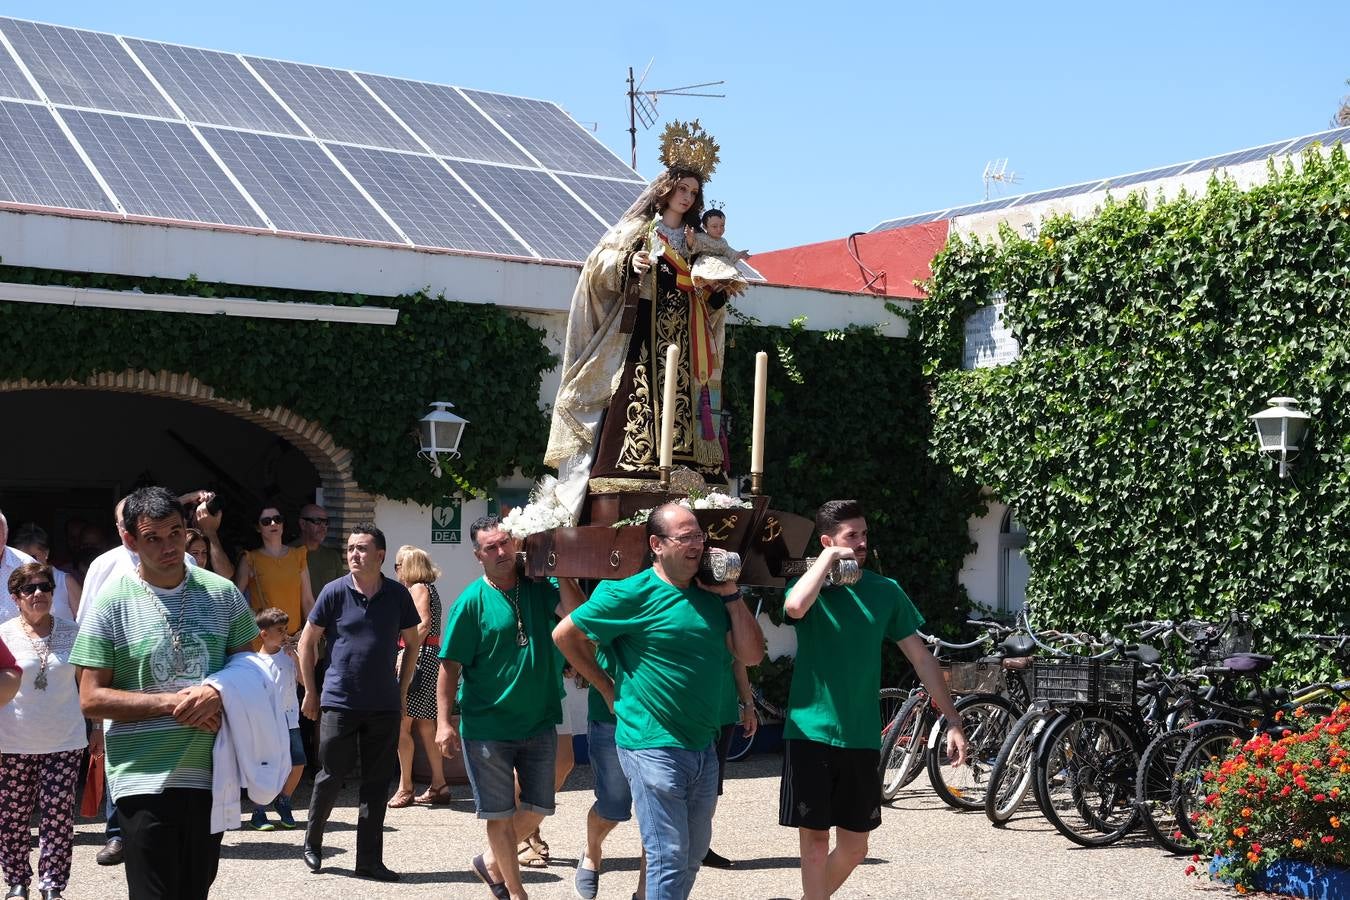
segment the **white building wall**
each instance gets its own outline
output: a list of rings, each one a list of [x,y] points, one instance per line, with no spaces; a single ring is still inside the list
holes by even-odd
[[[970,519],[968,525],[971,539],[976,545],[976,549],[967,555],[958,576],[959,581],[966,589],[973,602],[992,609],[998,609],[999,593],[999,567],[998,560],[1000,527],[1007,509],[1006,505],[991,497],[988,500],[988,511],[984,516]]]

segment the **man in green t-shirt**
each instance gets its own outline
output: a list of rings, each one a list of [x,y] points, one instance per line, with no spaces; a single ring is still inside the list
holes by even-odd
[[[867,854],[868,832],[881,825],[879,777],[880,724],[876,699],[880,688],[881,642],[896,640],[941,712],[955,722],[959,720],[939,666],[915,632],[924,620],[896,582],[864,569],[855,585],[833,585],[826,579],[838,560],[851,559],[863,566],[867,551],[867,524],[861,505],[854,499],[823,503],[815,517],[823,552],[803,576],[789,586],[785,604],[786,620],[796,627],[798,642],[784,731],[785,747],[780,802],[780,825],[799,828],[804,900],[823,900],[833,895]],[[967,739],[958,725],[948,730],[947,749],[956,766],[964,764]],[[836,847],[830,851],[830,828],[836,829]]]
[[[220,722],[221,698],[203,679],[222,668],[228,655],[247,650],[257,633],[252,614],[239,591],[229,581],[203,569],[184,565],[186,529],[182,506],[168,490],[158,487],[137,489],[123,502],[121,530],[126,548],[139,556],[135,573],[116,577],[93,596],[69,660],[79,667],[81,709],[88,718],[112,720],[105,738],[108,784],[121,824],[129,896],[181,900],[205,899],[217,872],[222,834],[211,834],[213,744]]]
[[[472,869],[497,897],[524,898],[517,853],[518,841],[536,830],[544,817],[554,812],[556,725],[561,722],[561,665],[551,635],[555,618],[580,603],[580,589],[574,579],[559,579],[559,585],[525,578],[516,570],[517,543],[494,516],[483,516],[470,525],[470,540],[484,573],[462,592],[451,608],[443,638],[437,690],[437,742],[446,757],[462,749],[479,819],[485,820],[489,848],[472,860]],[[458,696],[461,718],[457,729],[451,718],[461,673],[464,680]]]
[[[747,665],[755,665],[764,657],[764,636],[733,582],[705,584],[696,580],[706,538],[693,511],[671,502],[652,510],[646,528],[654,566],[625,580],[602,582],[584,604],[562,620],[553,636],[568,661],[593,685],[618,719],[615,737],[619,760],[630,786],[647,863],[646,900],[686,900],[699,867],[709,847],[712,817],[716,804],[718,769],[714,743],[723,723],[723,705],[732,655]],[[594,643],[600,645],[614,672],[612,679],[597,662]]]

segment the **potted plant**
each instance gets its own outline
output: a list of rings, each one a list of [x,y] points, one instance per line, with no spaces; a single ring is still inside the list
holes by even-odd
[[[1235,741],[1232,753],[1203,770],[1204,806],[1196,815],[1204,838],[1192,863],[1211,857],[1207,870],[1215,878],[1232,884],[1240,894],[1259,889],[1308,897],[1350,897],[1350,734],[1350,703],[1344,703],[1305,730],[1284,728],[1277,734],[1264,733],[1244,743]],[[1300,706],[1289,725],[1301,725],[1313,718]],[[1197,865],[1190,865],[1187,874],[1199,874]]]

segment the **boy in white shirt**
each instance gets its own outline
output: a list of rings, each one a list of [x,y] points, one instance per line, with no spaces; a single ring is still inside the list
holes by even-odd
[[[307,761],[299,728],[299,701],[296,686],[299,682],[296,645],[288,637],[289,615],[277,607],[269,607],[254,615],[262,645],[259,652],[271,665],[281,698],[281,704],[290,733],[292,770],[281,793],[272,804],[280,819],[276,825],[267,819],[265,807],[255,807],[249,826],[260,831],[272,831],[278,826],[287,830],[297,828],[292,809],[291,797],[301,778]]]

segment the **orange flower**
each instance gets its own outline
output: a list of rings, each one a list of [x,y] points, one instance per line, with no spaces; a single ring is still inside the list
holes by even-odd
[[[1294,838],[1291,842],[1292,846],[1297,849],[1303,847],[1305,842],[1299,838]]]
[[[1253,812],[1250,807],[1243,807],[1240,812],[1240,815],[1244,818],[1250,818]],[[1325,799],[1324,797],[1321,799]]]

